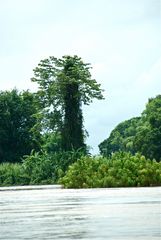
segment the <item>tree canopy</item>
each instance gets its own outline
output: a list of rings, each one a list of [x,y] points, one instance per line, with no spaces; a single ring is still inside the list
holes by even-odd
[[[160,159],[161,161],[161,95],[159,95],[154,98],[149,99],[145,109],[142,114],[142,120],[136,134],[134,141],[134,146],[136,150],[140,152],[147,157],[152,158],[150,159],[154,158],[159,161]]]
[[[31,80],[39,84],[39,89],[38,93],[39,99],[46,113],[48,121],[48,128],[55,132],[59,132],[61,137],[61,148],[66,151],[74,149],[85,148],[85,132],[83,124],[82,104],[90,104],[94,98],[97,99],[103,99],[102,90],[96,80],[91,78],[90,68],[90,64],[84,63],[80,57],[76,56],[64,56],[60,59],[59,59],[52,56],[47,59],[41,60],[37,67],[34,70],[34,76]]]
[[[38,106],[34,95],[28,91],[24,91],[20,93],[15,89],[11,91],[1,91],[0,94],[0,162],[17,162],[21,161],[22,156],[30,153],[32,149],[39,150],[40,146],[41,136],[39,127],[37,124],[36,115],[38,111]]]
[[[100,153],[106,156],[110,156],[113,153],[118,151],[122,151],[134,153],[135,152],[134,147],[134,138],[136,134],[137,128],[139,126],[140,122],[140,117],[136,117],[129,120],[124,121],[117,125],[111,133],[109,137],[110,138],[105,139],[102,143],[99,144]]]
[[[111,133],[109,137],[101,143],[99,145],[100,150],[101,154],[106,155],[110,155],[114,152],[119,151],[129,151],[133,153],[139,152],[148,158],[153,159],[153,158],[160,162],[161,158],[161,95],[159,95],[154,98],[149,99],[148,104],[147,102],[146,108],[141,115],[141,117],[134,118],[125,121],[119,124]]]

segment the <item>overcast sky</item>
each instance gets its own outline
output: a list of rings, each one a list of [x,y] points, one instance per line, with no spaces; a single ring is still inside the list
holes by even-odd
[[[86,142],[93,148],[94,153],[98,152],[97,145],[106,138],[108,137],[112,129],[120,122],[139,115],[143,110],[148,99],[161,93],[161,0],[0,0],[0,90],[10,90],[15,87],[20,90],[25,89],[35,90],[36,86],[29,80],[33,75],[32,69],[36,67],[40,60],[50,56],[61,57],[64,55],[77,55],[87,62],[91,63],[93,68],[92,75],[102,86],[105,90],[104,95],[107,100],[101,101],[94,101],[94,103],[84,109],[85,126],[88,131],[90,136]]]

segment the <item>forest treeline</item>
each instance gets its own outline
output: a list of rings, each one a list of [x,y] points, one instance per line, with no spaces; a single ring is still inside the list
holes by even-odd
[[[90,73],[90,64],[84,62],[77,56],[64,56],[59,59],[54,57],[50,57],[41,61],[34,70],[34,75],[31,81],[38,83],[38,91],[34,93],[26,90],[20,92],[16,89],[0,92],[0,186],[10,185],[47,184],[61,183],[66,187],[103,187],[138,186],[154,186],[161,185],[161,95],[149,100],[147,105],[141,116],[122,122],[112,131],[110,136],[99,145],[101,155],[98,157],[90,156],[89,148],[86,144],[87,131],[84,127],[82,106],[90,104],[95,99],[104,100],[102,87],[92,77]]]
[[[111,133],[109,137],[101,143],[99,145],[100,153],[105,156],[109,156],[113,153],[119,151],[132,152],[130,153],[134,154],[138,152],[145,156],[145,157],[159,161],[161,160],[161,95],[159,95],[154,98],[149,99],[145,109],[142,113],[140,117],[135,117],[129,120],[124,121],[119,124]]]

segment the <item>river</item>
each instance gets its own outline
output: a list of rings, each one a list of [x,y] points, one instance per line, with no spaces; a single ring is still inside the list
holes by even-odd
[[[15,239],[13,240],[26,239],[42,240],[49,239],[64,240],[73,239],[96,240],[161,240],[161,187],[145,188],[120,188],[98,189],[82,189],[78,190],[72,189],[62,189],[58,186],[43,186],[41,187],[28,187],[0,188],[0,239],[5,240]]]

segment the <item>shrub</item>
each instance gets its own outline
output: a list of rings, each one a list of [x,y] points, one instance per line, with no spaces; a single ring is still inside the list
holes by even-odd
[[[89,188],[112,187],[124,187],[147,186],[161,186],[161,162],[157,162],[154,160],[149,160],[139,154],[133,155],[129,153],[115,153],[110,158],[82,156],[80,152],[72,152],[49,154],[45,152],[36,153],[32,152],[30,155],[25,157],[22,164],[4,163],[0,165],[0,186],[16,185],[39,184],[50,184],[57,183],[63,184],[65,188]]]
[[[25,172],[24,168],[23,168],[22,164],[14,163],[4,163],[0,164],[0,186],[18,185],[24,185],[29,184],[29,177]]]
[[[52,153],[42,152],[36,153],[32,152],[30,155],[25,157],[23,163],[24,168],[26,173],[27,173],[30,178],[30,184],[52,184],[57,182],[58,178],[59,178],[65,175],[65,171],[67,170],[69,165],[76,161],[77,158],[81,156],[82,153],[78,151],[72,151],[70,152],[62,152]]]
[[[25,173],[29,176],[30,180],[29,184],[47,184],[54,183],[56,179],[55,172],[55,167],[54,162],[50,155],[46,154],[45,152],[41,153],[37,153],[37,152],[35,153],[31,153],[31,155],[25,156],[24,160],[23,161],[23,166],[25,170]]]
[[[24,157],[22,164],[16,164],[8,163],[0,164],[0,186],[18,185],[37,184],[52,184],[56,183],[59,178],[64,176],[67,169],[68,169],[69,165],[76,161],[76,159],[81,157],[80,156],[82,155],[82,151],[77,150],[79,151],[61,152],[55,153],[39,152],[31,152],[31,154]]]
[[[124,187],[147,186],[156,186],[161,185],[161,163],[159,163],[154,160],[145,159],[145,157],[137,153],[133,156],[132,154],[128,153],[119,152],[114,154],[109,158],[84,156],[71,165],[68,170],[65,176],[60,179],[59,183],[63,184],[65,188],[80,188],[103,187]]]

